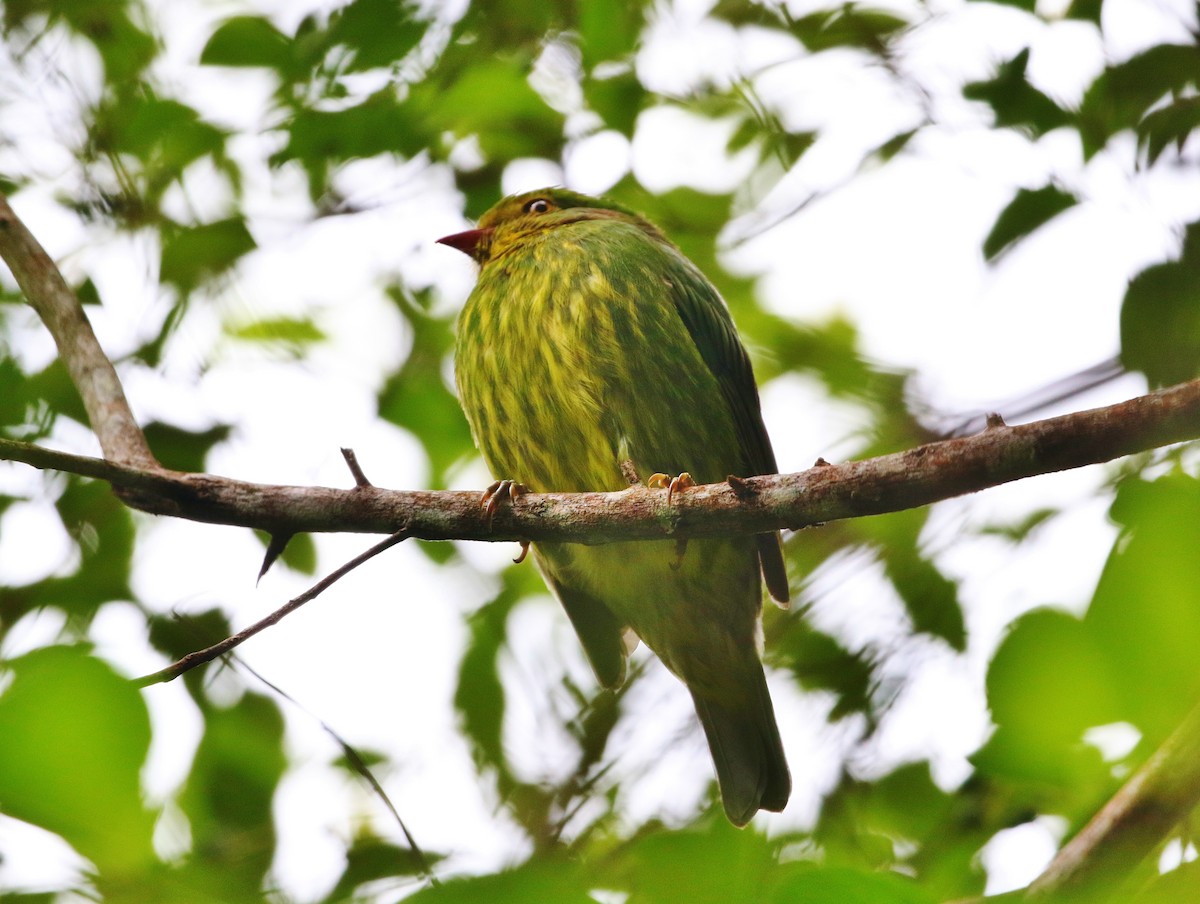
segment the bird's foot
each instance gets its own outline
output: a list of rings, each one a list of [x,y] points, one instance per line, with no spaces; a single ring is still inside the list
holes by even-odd
[[[656,473],[650,476],[647,481],[647,486],[651,488],[667,489],[667,506],[672,504],[674,493],[697,486],[695,481],[688,472],[682,472],[673,478],[663,473]],[[675,555],[670,564],[671,570],[676,571],[680,568],[687,549],[687,539],[681,537],[676,540]]]
[[[506,501],[510,503],[529,492],[527,486],[508,479],[494,481],[482,494],[480,500],[480,504],[487,514],[490,523],[496,511],[501,504]]]
[[[674,493],[697,486],[695,481],[688,472],[682,472],[675,477],[671,477],[661,472],[650,476],[647,481],[647,486],[651,488],[667,489],[667,502],[668,506],[672,504]]]
[[[489,526],[490,527],[496,511],[505,500],[510,504],[522,496],[529,492],[527,487],[521,483],[505,479],[492,483],[481,495],[480,504],[487,514]],[[530,541],[520,541],[520,554],[513,560],[516,565],[524,561],[528,554],[530,546]]]

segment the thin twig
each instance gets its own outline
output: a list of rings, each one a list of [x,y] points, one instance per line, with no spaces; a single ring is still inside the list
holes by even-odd
[[[239,632],[207,648],[190,653],[160,671],[135,679],[135,686],[142,687],[170,681],[198,666],[222,656],[263,630],[276,624],[289,614],[319,595],[330,586],[360,565],[389,548],[409,538],[409,532],[403,529],[396,532],[358,556],[344,564],[307,590],[267,616]]]
[[[361,487],[368,487],[373,485],[366,476],[357,459],[356,454],[353,449],[344,447],[340,449],[343,457],[355,480],[356,486]]]

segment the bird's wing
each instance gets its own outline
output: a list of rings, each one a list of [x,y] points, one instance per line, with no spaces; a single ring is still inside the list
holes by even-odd
[[[672,300],[704,362],[716,378],[723,397],[733,417],[742,454],[749,472],[746,476],[778,473],[777,463],[762,417],[759,397],[749,357],[737,334],[728,310],[715,289],[692,265],[686,263],[672,274]],[[785,567],[778,533],[758,535],[757,540],[763,574],[771,597],[785,603],[789,597]]]
[[[558,580],[554,574],[554,561],[564,554],[561,544],[539,544],[535,548],[544,578],[564,608],[578,636],[595,674],[603,687],[612,688],[620,686],[625,679],[627,651],[624,636],[625,627],[605,604],[584,590]]]

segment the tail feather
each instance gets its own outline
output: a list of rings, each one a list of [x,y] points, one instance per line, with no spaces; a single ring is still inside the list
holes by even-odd
[[[750,694],[735,703],[707,699],[692,691],[692,697],[712,754],[726,814],[732,823],[740,827],[746,825],[758,809],[780,812],[787,803],[791,789],[791,780],[763,671],[759,668]]]

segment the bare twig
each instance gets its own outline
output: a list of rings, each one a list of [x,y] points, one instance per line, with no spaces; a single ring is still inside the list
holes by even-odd
[[[401,529],[353,559],[344,564],[307,590],[267,616],[237,633],[207,648],[190,653],[160,671],[135,679],[135,684],[140,687],[170,681],[198,666],[224,655],[261,631],[276,624],[289,614],[313,599],[338,580],[360,565],[389,548],[407,539],[409,534]]]
[[[343,447],[340,450],[343,457],[355,480],[356,486],[361,487],[372,486],[361,466],[353,449]]]
[[[18,284],[56,342],[60,357],[81,397],[92,427],[108,460],[152,469],[157,463],[131,411],[114,368],[97,341],[83,308],[51,259],[10,207],[4,195],[0,193],[0,255],[8,264]]]

